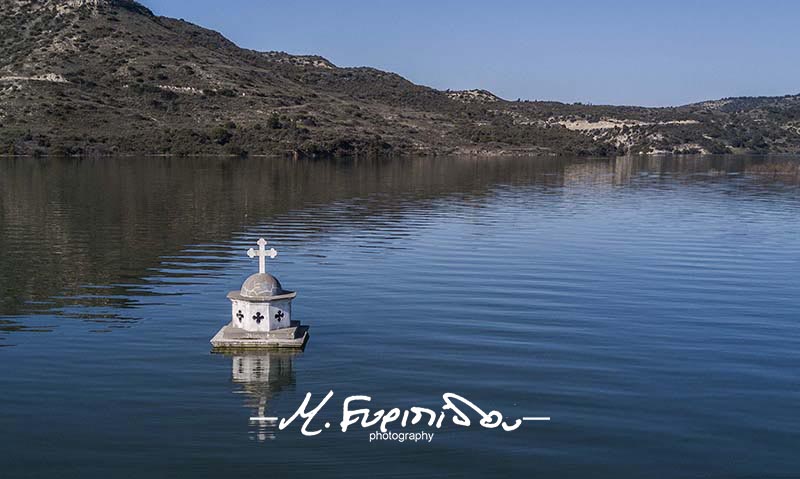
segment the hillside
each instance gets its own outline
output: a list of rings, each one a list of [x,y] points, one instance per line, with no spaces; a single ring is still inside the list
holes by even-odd
[[[484,90],[442,91],[414,84],[396,74],[369,68],[341,68],[321,57],[241,49],[218,33],[183,21],[159,16],[132,0],[0,0],[0,152],[15,154],[86,154],[90,153],[347,155],[357,153],[438,153],[467,152],[488,153],[529,152],[549,154],[607,155],[653,153],[800,152],[800,96],[769,98],[731,98],[671,108],[616,107],[532,101],[506,101]]]

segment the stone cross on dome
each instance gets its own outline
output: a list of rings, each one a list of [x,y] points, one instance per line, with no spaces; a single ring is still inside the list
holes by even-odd
[[[260,238],[257,242],[259,248],[257,252],[254,248],[250,248],[247,253],[250,258],[259,257],[259,273],[263,275],[266,271],[266,267],[265,262],[266,257],[273,259],[277,256],[277,252],[273,247],[266,251],[265,247],[267,243],[266,239]]]

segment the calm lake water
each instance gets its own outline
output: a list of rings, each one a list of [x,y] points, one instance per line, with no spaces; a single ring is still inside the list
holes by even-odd
[[[482,477],[489,475],[566,478],[689,477],[799,477],[800,462],[800,159],[728,158],[621,158],[608,160],[520,159],[419,159],[322,162],[257,159],[192,159],[0,160],[0,436],[1,477],[284,477],[288,475],[361,477],[392,476]],[[293,316],[312,326],[310,343],[302,353],[211,354],[209,340],[230,317],[227,295],[258,267],[244,252],[262,235],[281,253],[268,267],[288,289],[298,290]],[[342,399],[355,393],[372,396],[373,408],[441,407],[444,392],[454,392],[508,417],[551,416],[551,422],[527,422],[514,432],[472,426],[408,427],[435,433],[432,443],[369,442],[367,429],[339,430]],[[331,389],[336,394],[313,425],[334,424],[314,438],[300,435],[298,422],[281,431],[274,424],[249,421],[256,414],[290,416],[310,391],[319,400]]]

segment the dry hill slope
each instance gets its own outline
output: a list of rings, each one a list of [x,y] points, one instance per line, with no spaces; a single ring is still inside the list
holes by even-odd
[[[158,16],[132,0],[0,0],[0,153],[49,153],[256,154],[343,155],[357,153],[419,152],[500,152],[529,151],[538,153],[599,155],[665,152],[795,152],[800,150],[800,97],[726,99],[675,108],[621,107],[503,100],[484,90],[441,91],[412,83],[398,75],[369,68],[340,68],[319,56],[294,56],[279,52],[260,52],[240,48],[217,33],[180,20]]]

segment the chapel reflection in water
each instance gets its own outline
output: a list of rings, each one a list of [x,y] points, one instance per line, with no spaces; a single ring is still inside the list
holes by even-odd
[[[264,350],[237,350],[221,353],[231,357],[231,378],[234,384],[238,386],[234,392],[245,394],[245,406],[250,412],[250,417],[261,417],[270,416],[270,402],[280,393],[285,390],[294,390],[295,384],[295,375],[293,369],[293,360],[301,353],[294,351]],[[277,422],[267,421],[251,421],[253,438],[260,442],[270,439],[274,439],[277,428]]]

